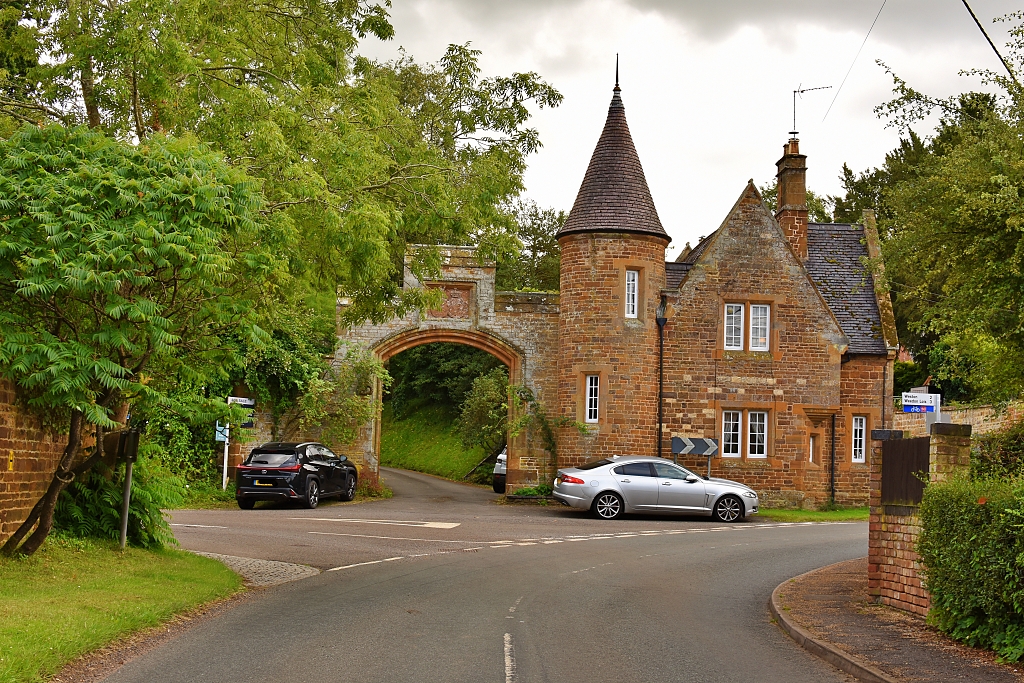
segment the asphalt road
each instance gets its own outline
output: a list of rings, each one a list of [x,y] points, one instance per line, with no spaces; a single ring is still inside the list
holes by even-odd
[[[851,680],[797,647],[769,619],[766,604],[774,586],[811,568],[866,555],[867,524],[776,525],[755,521],[725,526],[709,520],[644,517],[604,523],[563,507],[497,506],[490,491],[391,469],[384,476],[397,495],[392,499],[357,505],[337,504],[310,511],[293,508],[176,512],[173,527],[184,547],[209,552],[311,564],[326,570],[319,576],[275,587],[127,664],[106,680],[113,682],[239,681],[484,682],[510,683],[783,681],[790,683]]]

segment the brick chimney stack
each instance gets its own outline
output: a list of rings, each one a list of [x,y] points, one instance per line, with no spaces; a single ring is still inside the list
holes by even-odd
[[[806,261],[808,255],[807,238],[808,209],[806,202],[806,156],[799,153],[799,140],[794,136],[784,146],[784,154],[777,164],[777,208],[775,217],[796,254],[802,261]]]

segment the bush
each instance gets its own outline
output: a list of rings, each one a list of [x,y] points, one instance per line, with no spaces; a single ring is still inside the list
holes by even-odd
[[[1024,421],[999,431],[975,437],[973,443],[976,447],[971,457],[971,474],[974,479],[991,478],[1009,478],[1018,477],[1024,474]]]
[[[119,466],[113,471],[101,463],[82,478],[77,479],[61,492],[56,505],[53,530],[71,536],[119,540],[123,497],[124,465]],[[160,508],[179,506],[184,496],[184,481],[167,470],[156,457],[156,448],[149,446],[140,449],[139,460],[134,464],[128,520],[127,540],[131,545],[146,548],[155,548],[177,543]]]
[[[926,487],[920,510],[922,530],[917,549],[925,569],[926,585],[931,594],[932,608],[929,617],[933,624],[953,637],[971,645],[990,648],[1006,660],[1018,662],[1024,655],[1024,494],[1024,480],[972,479],[961,477]]]

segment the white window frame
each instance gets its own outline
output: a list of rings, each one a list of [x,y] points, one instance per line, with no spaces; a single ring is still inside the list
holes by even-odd
[[[770,304],[750,304],[750,320],[749,349],[752,351],[768,351],[770,344],[769,340],[770,336]],[[763,310],[764,316],[763,324],[758,324],[758,314]],[[759,333],[763,331],[763,336]]]
[[[863,416],[854,416],[852,422],[852,462],[857,463],[862,463],[866,462],[866,433],[867,419]]]
[[[724,348],[727,350],[743,350],[744,326],[744,304],[730,303],[725,303],[724,330]],[[730,334],[731,331],[736,334]]]
[[[815,460],[815,454],[817,450],[818,446],[818,435],[812,433],[809,437],[809,442],[808,446],[809,450],[808,461],[814,464]]]
[[[764,411],[748,411],[747,416],[747,457],[754,459],[762,459],[767,457],[768,429],[768,412]],[[760,433],[755,433],[755,423],[761,423],[756,425],[760,428]]]
[[[585,384],[586,392],[585,423],[597,423],[599,419],[600,376],[596,374],[586,375]]]
[[[737,410],[723,410],[722,415],[722,457],[735,458],[741,457],[742,416],[742,412]]]
[[[639,271],[637,270],[626,269],[625,292],[625,318],[638,318]]]

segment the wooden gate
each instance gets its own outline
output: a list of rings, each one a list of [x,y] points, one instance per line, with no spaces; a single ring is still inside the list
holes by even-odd
[[[881,501],[883,505],[917,505],[921,502],[929,471],[929,437],[916,438],[887,441],[883,442],[882,457]]]

